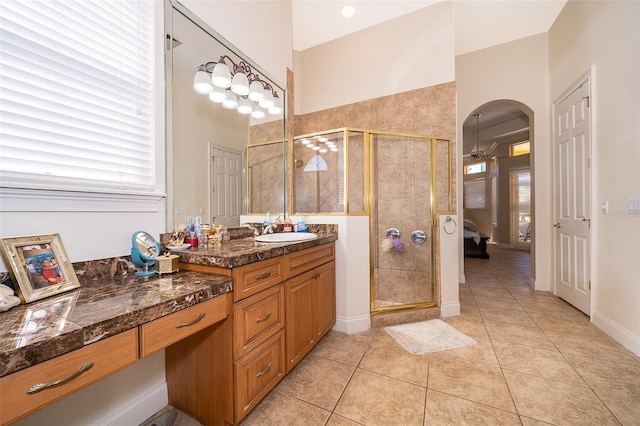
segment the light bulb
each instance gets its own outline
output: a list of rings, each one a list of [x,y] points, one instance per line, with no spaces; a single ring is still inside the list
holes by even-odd
[[[215,86],[214,86],[212,91],[209,94],[209,98],[212,102],[217,103],[221,103],[226,100],[226,90],[222,88]]]
[[[211,79],[213,84],[218,87],[227,88],[231,85],[231,75],[228,67],[224,61],[220,60],[214,67],[212,73]]]
[[[249,83],[246,74],[242,71],[238,71],[233,77],[231,84],[231,90],[235,93],[240,96],[246,96],[249,92]]]
[[[203,70],[196,71],[194,78],[194,90],[198,93],[202,94],[206,94],[210,93],[213,87],[209,73]]]
[[[274,105],[268,109],[268,112],[273,115],[277,115],[282,113],[282,111],[283,111],[281,102],[278,96],[274,96],[273,101],[274,99]]]
[[[273,107],[274,105],[274,101],[272,93],[268,90],[266,90],[265,93],[265,97],[263,100],[259,101],[259,105],[263,108],[268,109]]]
[[[223,108],[230,109],[235,109],[238,107],[238,103],[237,96],[233,93],[227,89],[226,94],[226,98],[222,103]]]
[[[254,108],[252,114],[251,112],[251,117],[253,118],[260,119],[264,118],[266,115],[263,109],[256,105]]]
[[[264,94],[264,88],[262,84],[257,79],[250,83],[248,97],[251,101],[255,102],[259,102],[259,101],[264,99],[265,95]]]
[[[237,109],[238,113],[246,115],[247,114],[251,114],[253,110],[252,102],[249,99],[245,98],[241,98],[238,103],[238,105]]]

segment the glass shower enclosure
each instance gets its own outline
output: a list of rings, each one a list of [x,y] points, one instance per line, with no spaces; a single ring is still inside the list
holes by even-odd
[[[293,147],[294,164],[293,179],[293,211],[300,215],[325,214],[368,215],[370,225],[370,247],[362,247],[370,251],[370,299],[372,313],[408,308],[437,306],[439,291],[434,259],[436,241],[433,237],[434,214],[452,213],[452,192],[451,143],[449,139],[419,135],[349,128],[342,128],[295,137]]]

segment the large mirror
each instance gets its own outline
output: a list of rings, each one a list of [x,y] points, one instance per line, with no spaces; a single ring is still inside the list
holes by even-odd
[[[280,141],[248,145],[246,153],[247,201],[247,211],[257,213],[271,213],[284,212],[282,201],[285,194],[285,181],[283,171],[283,148],[284,142]]]
[[[167,0],[165,9],[167,134],[167,228],[171,229],[187,222],[187,216],[200,217],[203,223],[237,226],[241,214],[264,213],[268,211],[286,211],[286,181],[285,88],[277,82],[196,16],[178,2]],[[215,88],[210,95],[204,89],[197,93],[195,83],[203,80],[196,77],[196,73],[207,74],[210,81],[216,65],[224,61],[232,76],[242,69],[250,84],[257,78],[265,91],[279,100],[282,109],[260,108],[258,101],[251,101],[248,95],[235,95],[239,105],[250,106],[252,113],[213,101],[220,90],[228,95],[232,91]],[[256,157],[249,149],[250,145],[271,147],[273,157],[279,158],[277,171],[269,176],[254,176],[251,180],[261,179],[260,186],[248,187],[250,169],[246,167],[246,157]],[[247,197],[250,190],[252,196],[268,199],[268,203],[254,203]]]

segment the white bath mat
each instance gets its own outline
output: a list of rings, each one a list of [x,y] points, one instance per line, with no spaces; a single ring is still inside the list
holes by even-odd
[[[439,319],[385,327],[386,332],[390,335],[409,352],[415,355],[422,355],[433,352],[437,352],[454,349],[476,344],[475,340],[462,333]]]

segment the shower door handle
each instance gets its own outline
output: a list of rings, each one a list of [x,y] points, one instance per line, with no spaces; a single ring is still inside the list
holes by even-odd
[[[412,241],[416,244],[424,244],[427,240],[427,234],[422,230],[416,230],[411,233],[411,237]]]

